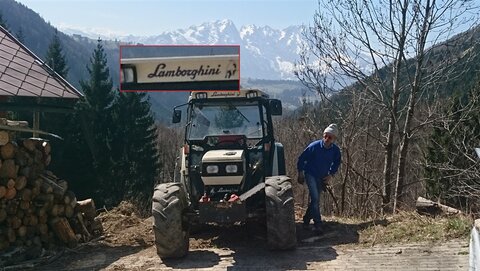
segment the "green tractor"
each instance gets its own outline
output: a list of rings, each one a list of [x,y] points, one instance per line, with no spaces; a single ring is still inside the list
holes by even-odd
[[[195,91],[191,93],[188,103],[174,107],[173,123],[181,122],[182,112],[179,107],[186,106],[186,116],[185,141],[176,162],[174,182],[160,184],[155,187],[152,206],[154,221],[153,227],[157,252],[161,258],[176,258],[185,256],[188,252],[190,230],[200,225],[209,223],[232,224],[256,219],[266,223],[268,248],[282,250],[296,248],[296,232],[294,210],[294,201],[291,180],[286,174],[283,144],[275,141],[272,120],[272,116],[282,114],[282,106],[280,100],[270,98],[264,93],[258,90],[241,90],[237,92],[229,91],[203,92]]]

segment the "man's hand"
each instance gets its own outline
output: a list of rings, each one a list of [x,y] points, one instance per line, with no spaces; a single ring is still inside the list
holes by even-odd
[[[299,172],[297,180],[299,184],[304,184],[305,180],[305,177],[303,171],[301,172]]]

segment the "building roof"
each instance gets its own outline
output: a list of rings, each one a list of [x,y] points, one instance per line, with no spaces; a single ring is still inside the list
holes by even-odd
[[[55,72],[38,57],[22,44],[6,30],[0,26],[0,96],[18,96],[41,97],[70,98],[77,99],[84,95],[77,90],[63,78]]]

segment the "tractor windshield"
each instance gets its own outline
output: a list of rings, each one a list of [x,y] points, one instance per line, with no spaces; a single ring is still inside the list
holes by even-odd
[[[211,102],[207,103],[194,103],[191,108],[190,113],[190,118],[188,135],[188,139],[193,140],[202,140],[207,136],[230,135],[243,135],[251,139],[262,138],[264,134],[262,124],[260,107],[258,102],[235,102],[231,102],[215,103]]]

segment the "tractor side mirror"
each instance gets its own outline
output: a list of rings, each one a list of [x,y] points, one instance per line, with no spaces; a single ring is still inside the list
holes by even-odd
[[[278,116],[282,115],[282,104],[280,100],[277,99],[273,99],[269,101],[269,108],[270,106],[271,115]]]
[[[173,115],[172,118],[172,123],[179,123],[181,120],[182,111],[177,109],[174,109]]]

